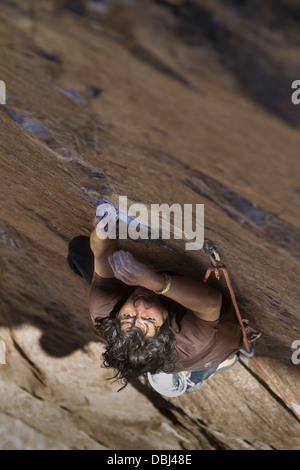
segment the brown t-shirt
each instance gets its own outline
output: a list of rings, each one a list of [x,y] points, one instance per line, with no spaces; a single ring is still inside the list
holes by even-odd
[[[175,364],[171,365],[170,371],[177,372],[185,370],[190,371],[199,371],[209,369],[216,366],[235,353],[241,348],[243,342],[241,329],[238,322],[231,302],[223,298],[220,318],[216,321],[206,321],[198,317],[196,312],[188,309],[164,296],[160,296],[160,300],[167,306],[171,319],[171,325],[176,335],[176,349],[177,355]],[[102,278],[95,273],[89,293],[89,308],[92,320],[96,325],[96,319],[109,316],[113,311],[117,312],[120,307],[131,294],[137,286],[128,286],[116,278]]]

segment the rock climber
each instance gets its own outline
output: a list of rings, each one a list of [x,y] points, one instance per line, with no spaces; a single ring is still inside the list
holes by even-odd
[[[89,298],[89,311],[95,327],[106,343],[103,365],[115,369],[114,379],[121,380],[123,387],[146,373],[155,374],[161,372],[172,374],[181,371],[187,371],[189,379],[187,391],[197,391],[209,377],[234,365],[238,358],[237,354],[243,346],[243,339],[241,329],[235,315],[232,303],[223,297],[217,289],[196,278],[165,272],[158,272],[135,258],[133,254],[118,248],[118,239],[99,238],[99,227],[96,229],[101,217],[96,217],[94,221],[95,227],[90,237],[80,236],[72,240],[69,245],[68,263],[72,270],[86,279],[90,285]]]

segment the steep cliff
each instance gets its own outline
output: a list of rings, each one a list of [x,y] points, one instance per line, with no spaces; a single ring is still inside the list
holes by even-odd
[[[118,385],[106,380],[112,373],[101,367],[102,341],[92,328],[87,307],[88,285],[69,270],[66,260],[68,243],[75,235],[90,233],[96,202],[103,199],[118,203],[118,195],[127,195],[130,202],[205,204],[205,236],[216,244],[229,271],[242,313],[263,334],[257,345],[257,355],[292,402],[300,405],[299,366],[292,361],[292,342],[300,340],[299,317],[299,268],[300,248],[299,125],[300,107],[291,103],[291,82],[299,78],[299,8],[295,1],[278,2],[272,11],[256,2],[195,1],[176,5],[146,1],[88,9],[83,17],[68,11],[59,14],[46,2],[38,2],[34,11],[26,1],[1,2],[1,38],[0,79],[6,83],[6,104],[0,106],[0,187],[1,201],[0,232],[1,292],[0,339],[5,348],[5,364],[0,364],[0,448],[8,449],[299,449],[300,424],[251,359],[242,358],[232,369],[211,379],[199,392],[167,400],[152,390],[143,380],[117,394]],[[201,251],[185,251],[182,239],[163,243],[123,241],[123,246],[154,266],[203,276],[210,258]],[[219,280],[218,287],[227,295],[224,279]]]

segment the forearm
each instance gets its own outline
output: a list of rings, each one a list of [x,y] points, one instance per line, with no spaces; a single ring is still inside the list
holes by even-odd
[[[97,274],[102,277],[108,277],[106,278],[114,277],[114,274],[112,270],[108,261],[108,257],[117,250],[117,239],[107,239],[109,238],[103,240],[97,237],[95,228],[90,237],[90,247],[93,252],[94,256],[94,269]]]
[[[96,231],[96,229],[94,229],[91,234],[90,239],[90,245],[93,252],[96,258],[97,257],[104,255],[102,254],[108,253],[110,254],[117,250],[117,239],[111,239],[107,238],[105,239],[101,239],[97,236]]]
[[[200,313],[201,318],[212,321],[217,319],[219,315],[222,301],[222,295],[217,289],[194,278],[172,275],[171,278],[171,288],[163,295],[172,299],[187,308]],[[158,273],[154,273],[153,278],[148,284],[148,286],[143,286],[155,291],[159,291],[163,288],[164,282],[164,276]]]

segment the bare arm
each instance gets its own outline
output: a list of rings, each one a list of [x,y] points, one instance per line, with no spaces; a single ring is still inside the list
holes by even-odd
[[[113,239],[107,239],[103,240],[98,238],[95,229],[94,229],[90,237],[90,246],[94,254],[94,272],[100,276],[106,278],[111,278],[115,277],[114,273],[109,263],[108,258],[111,254],[115,252],[117,248],[117,240]]]
[[[109,203],[104,202],[97,207],[94,222],[95,229],[92,232],[90,238],[90,246],[94,254],[94,272],[104,278],[111,278],[115,277],[114,273],[107,258],[117,250],[118,240],[118,215],[114,206]]]
[[[172,276],[172,281],[170,289],[164,295],[174,300],[185,307],[196,312],[198,317],[208,321],[213,321],[218,320],[220,314],[222,299],[221,293],[213,287],[194,278],[179,276]],[[108,259],[115,277],[130,285],[139,285],[154,291],[159,291],[163,288],[164,282],[164,278],[163,274],[156,273],[151,268],[144,264],[139,262],[128,252],[121,250],[111,255]]]
[[[219,320],[222,301],[222,294],[215,288],[197,279],[188,277],[178,276],[171,276],[171,288],[163,295],[174,300],[185,307],[198,313],[196,315],[205,320],[210,321]],[[160,282],[160,286],[162,286],[163,282]]]

